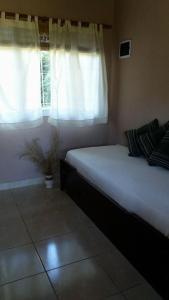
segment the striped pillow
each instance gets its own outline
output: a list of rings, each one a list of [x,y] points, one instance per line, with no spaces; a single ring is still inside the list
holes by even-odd
[[[164,136],[166,131],[164,126],[161,127],[155,131],[150,131],[142,135],[140,135],[138,140],[139,146],[142,152],[147,159],[149,159],[150,156],[156,147],[157,147],[161,140]]]
[[[151,165],[155,165],[163,167],[169,169],[169,131],[168,129],[165,135],[162,139],[160,144],[157,149],[153,151],[149,159],[149,164]]]
[[[125,132],[128,142],[129,151],[129,155],[132,156],[139,156],[143,153],[142,152],[140,148],[138,140],[140,135],[147,133],[147,132],[157,130],[159,128],[159,124],[157,119],[154,119],[153,121],[137,129],[129,130]]]
[[[169,128],[169,120],[168,122],[164,124],[164,127],[167,131]]]

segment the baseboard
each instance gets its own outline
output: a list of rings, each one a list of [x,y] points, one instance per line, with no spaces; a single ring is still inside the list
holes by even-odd
[[[9,190],[11,189],[25,187],[35,185],[42,184],[44,182],[44,178],[43,177],[39,177],[37,178],[29,179],[18,181],[8,182],[0,183],[0,190]]]

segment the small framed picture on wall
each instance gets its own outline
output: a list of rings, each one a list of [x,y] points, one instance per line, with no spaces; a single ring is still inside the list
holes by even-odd
[[[119,58],[122,59],[131,57],[131,40],[123,40],[125,41],[121,41],[119,47]]]

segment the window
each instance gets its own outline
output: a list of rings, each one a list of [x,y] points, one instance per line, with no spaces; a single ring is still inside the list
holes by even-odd
[[[50,87],[50,93],[45,90],[42,104],[45,106],[44,103],[50,104],[49,117],[50,115],[49,122],[57,124],[58,122],[62,122],[66,124],[76,124],[80,126],[107,122],[107,114],[108,110],[107,99],[107,79],[103,40],[103,32],[102,27],[95,24],[89,24],[89,26],[84,26],[79,22],[76,27],[67,20],[64,23],[50,19],[49,22],[49,49],[50,63],[49,70],[50,76],[43,74],[43,83],[42,90],[45,86]],[[43,62],[45,65],[45,57]],[[45,74],[45,66],[43,70]],[[45,78],[48,78],[45,83]]]
[[[23,19],[17,14],[8,20],[3,12],[1,16],[0,39],[0,124],[19,124],[23,127],[32,122],[31,126],[43,121],[43,116],[49,116],[48,121],[55,123],[62,121],[65,122],[73,122],[79,125],[84,124],[105,123],[107,120],[107,85],[106,70],[103,47],[103,34],[102,27],[95,24],[90,24],[86,27],[79,23],[76,27],[69,21],[62,22],[49,19],[49,24],[40,24],[37,17],[33,18],[29,16]]]
[[[90,79],[89,72],[91,72],[91,64],[92,66],[92,72],[96,73],[95,80],[95,84],[99,83],[99,66],[100,62],[99,55],[95,53],[94,55],[86,52],[81,52],[79,55],[79,63],[82,73],[81,71],[82,76],[84,92],[84,101],[83,105],[86,112],[89,118],[92,113],[92,116],[97,116],[99,108],[97,103],[91,101],[91,93],[93,89],[95,94],[98,92],[98,87],[96,86],[91,90],[91,84]],[[44,109],[50,107],[51,101],[51,84],[50,79],[51,81],[50,70],[50,55],[48,50],[41,50],[41,102]],[[66,59],[63,70],[62,75],[59,79],[60,79],[60,83],[58,91],[58,96],[61,100],[59,108],[60,115],[64,116],[70,109],[69,105],[69,101],[67,101],[67,94],[65,90],[65,86],[67,75],[70,72],[67,68],[67,63],[70,59],[70,54],[68,50],[66,57]],[[93,96],[97,98],[96,95]]]
[[[99,109],[99,104],[96,99],[98,99],[98,95],[99,87],[98,89],[99,79],[99,74],[100,58],[97,53],[91,54],[87,52],[80,52],[78,55],[78,64],[75,58],[75,66],[74,68],[73,54],[68,51],[63,56],[58,52],[58,60],[60,59],[62,62],[62,69],[57,78],[59,80],[59,84],[57,88],[57,92],[55,95],[58,99],[57,103],[58,105],[58,110],[59,114],[62,119],[74,119],[77,115],[81,114],[82,120],[84,117],[84,111],[85,113],[85,118],[90,119],[94,117],[97,117]],[[93,79],[91,84],[91,78]]]

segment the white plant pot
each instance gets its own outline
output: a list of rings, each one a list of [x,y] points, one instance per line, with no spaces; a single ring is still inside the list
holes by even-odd
[[[53,187],[54,179],[53,181],[53,176],[51,175],[46,175],[45,178],[45,184],[47,189],[52,189]]]

